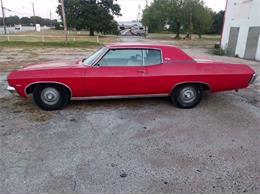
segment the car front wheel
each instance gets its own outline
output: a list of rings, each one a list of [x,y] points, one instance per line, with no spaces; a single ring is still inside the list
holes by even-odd
[[[180,108],[186,108],[186,109],[195,107],[196,106],[199,104],[202,98],[203,91],[201,86],[189,84],[190,85],[183,85],[176,88],[171,95],[171,98],[172,102]]]
[[[66,105],[69,99],[69,95],[64,87],[57,85],[40,85],[36,86],[33,93],[33,97],[34,101],[41,109],[49,111],[56,110],[60,109]]]

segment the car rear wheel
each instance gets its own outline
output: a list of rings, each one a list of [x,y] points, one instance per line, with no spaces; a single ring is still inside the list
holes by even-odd
[[[33,92],[33,97],[35,104],[41,108],[41,109],[49,111],[56,110],[63,108],[67,103],[69,99],[69,95],[64,87],[57,85],[39,85],[37,86],[36,86]]]
[[[171,100],[177,107],[182,108],[186,108],[186,109],[195,107],[196,106],[199,104],[202,98],[203,91],[201,86],[197,85],[187,84],[189,85],[184,85],[176,87],[176,88],[171,95]]]

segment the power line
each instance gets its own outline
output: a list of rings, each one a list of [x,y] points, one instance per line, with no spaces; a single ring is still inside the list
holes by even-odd
[[[6,11],[15,13],[23,15],[31,15],[27,13],[17,12],[19,11],[12,10],[6,7],[3,8],[6,10]]]

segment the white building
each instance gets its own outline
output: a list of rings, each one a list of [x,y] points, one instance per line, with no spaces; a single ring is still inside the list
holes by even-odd
[[[243,58],[256,60],[260,60],[260,4],[260,0],[227,0],[227,4],[225,18],[224,27],[222,35],[221,47],[226,50],[228,55],[233,56],[237,56]]]

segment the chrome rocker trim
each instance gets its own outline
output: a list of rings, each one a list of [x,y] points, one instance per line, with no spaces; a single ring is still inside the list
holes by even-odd
[[[161,97],[167,97],[170,95],[168,94],[150,94],[148,95],[129,95],[121,96],[123,95],[119,96],[100,96],[84,97],[72,97],[71,100],[77,100],[75,101],[82,100],[97,100],[114,99],[127,99],[144,98],[149,98],[154,97],[152,98]]]

